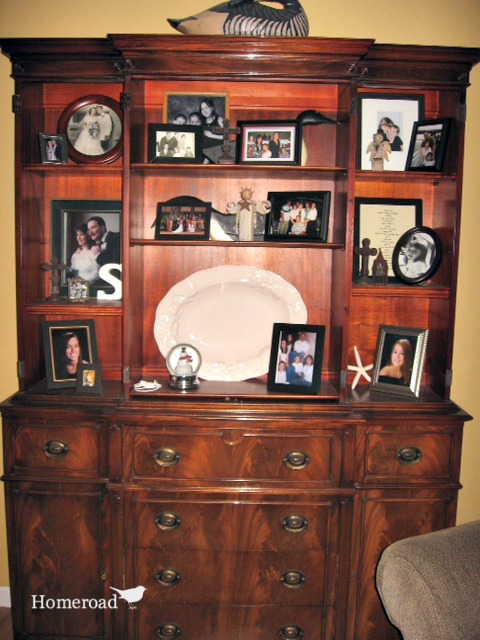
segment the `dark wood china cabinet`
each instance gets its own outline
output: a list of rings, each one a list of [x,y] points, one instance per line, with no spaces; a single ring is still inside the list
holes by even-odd
[[[386,618],[375,589],[375,568],[382,550],[395,540],[455,524],[463,423],[470,418],[449,399],[457,273],[466,98],[470,69],[480,58],[479,49],[376,44],[373,40],[111,35],[103,39],[4,39],[0,45],[11,61],[15,87],[17,274],[19,392],[2,404],[7,517],[13,619],[16,638],[238,640],[392,640],[400,637]],[[236,382],[206,381],[186,393],[169,388],[167,369],[152,332],[157,306],[175,284],[197,272],[221,265],[250,266],[278,274],[298,290],[307,308],[309,324],[326,326],[321,385],[317,396],[268,392],[265,377]],[[340,124],[304,127],[307,162],[293,166],[149,163],[148,124],[164,122],[167,94],[227,94],[231,127],[240,122],[295,120],[301,111],[316,110]],[[182,195],[200,198],[221,212],[246,184],[263,200],[269,192],[328,191],[331,197],[327,242],[155,241],[153,230],[157,204]],[[119,201],[121,209],[123,299],[90,299],[82,305],[51,297],[50,276],[41,266],[51,261],[56,229],[52,221],[52,201]],[[422,287],[394,282],[360,285],[353,279],[356,203],[358,198],[421,199],[424,225],[434,229],[444,245],[441,266]],[[448,118],[451,126],[443,171],[370,171],[357,168],[359,101],[366,95],[422,97],[425,120]],[[66,165],[41,162],[39,133],[56,133],[64,111],[90,95],[118,104],[123,133],[120,151],[99,162],[70,158]],[[373,362],[380,325],[429,329],[429,338],[419,398],[371,390],[365,383],[352,390],[355,345],[366,362]],[[42,322],[93,320],[103,376],[102,394],[90,395],[46,387]],[[147,589],[135,609],[119,598],[116,608],[87,606],[82,608],[35,607],[32,597],[108,601],[114,591],[141,585]],[[132,385],[140,379],[159,379],[163,388],[152,394],[137,394]]]

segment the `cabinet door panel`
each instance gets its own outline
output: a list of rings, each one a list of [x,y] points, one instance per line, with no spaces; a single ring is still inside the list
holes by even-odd
[[[18,633],[67,638],[99,638],[104,636],[104,611],[97,608],[64,609],[41,607],[46,600],[69,599],[103,599],[101,548],[102,535],[100,530],[102,497],[97,488],[76,485],[60,488],[54,485],[36,487],[19,485],[8,485],[8,509],[12,514],[13,536],[16,541],[18,593],[14,589],[13,596],[15,607],[14,624]]]
[[[252,551],[285,550],[295,551],[312,549],[317,550],[326,550],[333,505],[330,499],[322,503],[313,505],[300,503],[278,504],[198,503],[187,501],[134,501],[132,517],[135,533],[134,545],[138,547],[147,547],[160,550],[172,550],[178,548],[206,550],[235,550]]]

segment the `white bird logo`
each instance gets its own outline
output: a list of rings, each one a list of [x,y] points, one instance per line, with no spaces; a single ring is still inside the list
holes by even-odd
[[[146,588],[142,586],[137,586],[137,587],[124,590],[119,589],[114,587],[109,588],[119,593],[121,599],[123,599],[128,602],[129,608],[137,608],[132,604],[140,601],[143,597]]]

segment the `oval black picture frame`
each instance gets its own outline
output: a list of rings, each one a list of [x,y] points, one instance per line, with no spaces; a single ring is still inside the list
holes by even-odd
[[[434,275],[438,268],[442,259],[443,249],[441,241],[439,237],[433,229],[423,226],[412,228],[403,234],[397,242],[392,255],[392,267],[397,279],[406,284],[415,285],[423,284]],[[410,265],[407,264],[405,258],[405,250],[409,243],[416,243],[421,246],[417,247],[421,252],[420,257],[424,260],[416,260]],[[425,268],[417,266],[415,263],[421,263],[425,264]]]
[[[123,129],[121,109],[119,103],[113,99],[103,95],[87,95],[76,100],[66,107],[59,120],[58,127],[58,132],[66,135],[68,155],[74,161],[81,164],[107,164],[116,160],[122,153]],[[103,153],[89,154],[84,153],[75,148],[75,142],[79,135],[76,131],[81,130],[81,123],[90,109],[98,106],[102,106],[112,113],[111,117],[113,124],[111,140]]]

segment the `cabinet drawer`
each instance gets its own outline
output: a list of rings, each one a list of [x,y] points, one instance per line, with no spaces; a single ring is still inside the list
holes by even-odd
[[[262,607],[228,606],[217,607],[213,606],[175,605],[163,604],[160,608],[157,603],[145,604],[145,598],[141,601],[142,615],[135,617],[137,627],[134,637],[143,640],[170,640],[174,637],[189,640],[285,640],[289,639],[322,640],[325,636],[323,632],[322,611],[313,607],[274,606]]]
[[[19,427],[16,431],[14,437],[14,466],[16,472],[45,472],[51,475],[62,474],[66,472],[78,472],[83,475],[95,475],[100,473],[100,428],[94,425],[88,426],[69,427],[59,426],[28,425]]]
[[[341,433],[334,432],[321,433],[318,437],[300,436],[259,435],[248,433],[225,437],[222,433],[183,435],[177,432],[157,434],[136,432],[132,438],[133,479],[145,480],[166,479],[214,479],[218,480],[251,479],[270,479],[286,481],[291,483],[311,481],[331,484],[339,481],[341,453]]]
[[[275,603],[279,605],[318,606],[323,604],[325,583],[325,556],[320,552],[268,552],[264,553],[248,552],[198,552],[184,549],[159,553],[148,549],[134,549],[135,583],[146,587],[144,602],[211,604],[265,605]]]
[[[368,432],[366,438],[365,480],[404,479],[411,478],[417,481],[427,482],[452,480],[452,473],[451,466],[453,447],[453,434],[449,432],[421,433],[410,432]]]
[[[325,499],[324,503],[313,504],[298,503],[280,504],[245,504],[221,502],[215,503],[198,503],[187,501],[135,501],[131,519],[135,537],[131,545],[138,547],[146,547],[157,550],[194,549],[206,551],[236,550],[247,551],[259,551],[278,550],[289,551],[314,550],[326,553],[329,540],[329,532],[336,508],[335,500]]]

